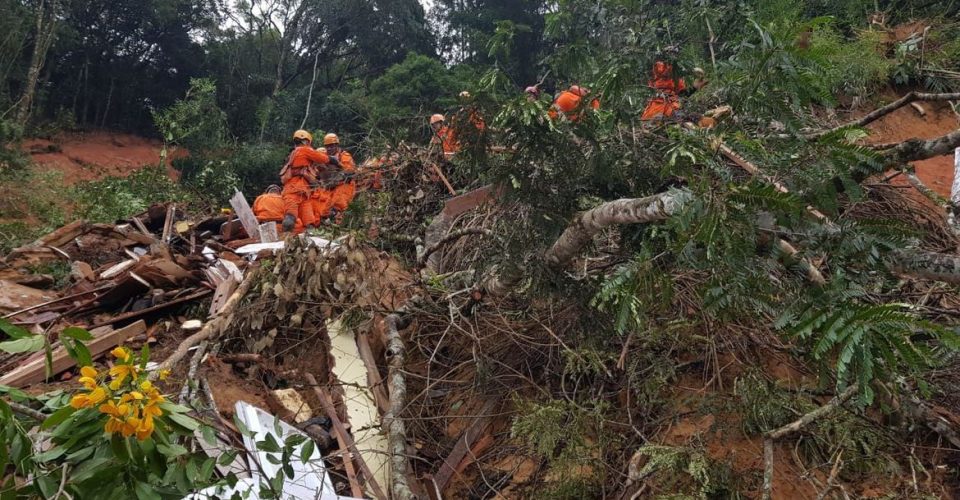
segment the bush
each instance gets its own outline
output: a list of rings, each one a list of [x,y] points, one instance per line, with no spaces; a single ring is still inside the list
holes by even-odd
[[[163,167],[154,166],[143,168],[124,178],[113,177],[79,184],[72,189],[71,193],[76,204],[75,215],[79,218],[84,218],[93,222],[114,222],[145,210],[153,203],[168,202],[175,202],[179,204],[197,204],[201,202],[200,198],[169,179]]]
[[[213,204],[224,204],[233,193],[233,187],[240,189],[246,196],[253,196],[262,192],[271,184],[279,184],[279,171],[285,162],[289,153],[286,147],[269,144],[242,144],[233,149],[220,151],[207,155],[194,155],[174,160],[173,165],[181,174],[181,182],[195,191],[198,197]]]

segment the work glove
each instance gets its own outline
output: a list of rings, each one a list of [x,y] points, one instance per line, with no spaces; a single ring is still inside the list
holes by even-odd
[[[285,232],[291,232],[294,228],[296,223],[296,219],[294,215],[290,214],[286,214],[283,219],[282,223],[282,227]]]
[[[340,162],[337,158],[333,156],[329,156],[329,159],[328,164],[340,168],[341,166]]]

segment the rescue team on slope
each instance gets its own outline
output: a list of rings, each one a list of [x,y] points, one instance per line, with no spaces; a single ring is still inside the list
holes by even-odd
[[[254,201],[253,211],[259,222],[280,222],[284,231],[298,233],[318,226],[324,219],[333,218],[337,224],[342,221],[342,215],[355,195],[356,186],[353,175],[357,169],[351,154],[341,148],[338,136],[332,133],[326,134],[323,139],[324,151],[315,150],[312,146],[313,136],[306,130],[297,130],[293,135],[294,148],[280,172],[280,177],[283,187],[272,185]]]
[[[342,149],[337,134],[329,133],[324,136],[322,151],[312,149],[313,136],[305,130],[297,130],[293,135],[294,148],[280,173],[282,187],[273,184],[254,203],[253,210],[259,222],[280,222],[284,231],[298,233],[318,226],[330,217],[338,224],[356,193],[355,174],[356,166],[350,153]],[[642,121],[672,119],[681,108],[679,95],[688,90],[684,80],[675,78],[671,63],[657,60],[653,67],[653,75],[647,84],[658,93],[648,102],[641,117]],[[581,101],[590,95],[590,89],[577,85],[573,85],[557,95],[548,113],[550,119],[557,120],[561,115],[576,123],[582,118]],[[460,151],[460,142],[454,129],[448,125],[443,114],[433,114],[429,121],[432,132],[431,145],[438,145],[447,157]],[[486,129],[482,118],[472,110],[466,120],[455,118],[456,123],[468,123],[481,133]],[[524,90],[528,100],[535,101],[540,98],[540,88],[531,85]],[[699,91],[706,83],[702,69],[694,68],[697,79],[692,86]],[[587,106],[594,111],[600,108],[600,101],[593,97]],[[459,97],[464,105],[470,98],[469,92],[463,91]]]

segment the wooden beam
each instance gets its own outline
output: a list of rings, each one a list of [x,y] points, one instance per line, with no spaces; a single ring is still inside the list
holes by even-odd
[[[113,330],[109,328],[91,331],[95,338],[85,344],[93,358],[97,357],[123,343],[130,338],[147,332],[145,323],[141,320],[118,330]],[[29,360],[19,367],[0,377],[0,384],[17,388],[21,388],[44,381],[46,373],[46,357],[42,355]],[[70,357],[64,347],[60,346],[53,351],[51,371],[51,375],[56,375],[76,365],[75,361]]]
[[[253,212],[243,194],[238,189],[230,200],[230,204],[236,213],[249,237],[254,238],[259,237],[259,224]]]
[[[488,400],[481,409],[481,414],[461,435],[456,444],[442,464],[434,478],[437,488],[442,492],[455,474],[458,466],[474,445],[475,441],[484,433],[492,421],[487,415],[493,410],[497,403],[495,400]]]
[[[180,304],[198,299],[210,294],[212,291],[208,289],[204,289],[195,293],[176,299],[154,306],[137,311],[132,312],[119,315],[108,320],[100,322],[91,326],[91,329],[114,324],[119,322],[136,318],[167,308]]]
[[[360,466],[368,483],[376,498],[386,500],[387,497],[375,479],[373,474],[362,458],[352,438],[339,418],[330,396],[319,384],[314,376],[309,373],[305,373],[304,378],[313,388],[327,415],[331,420],[338,437],[338,441],[345,445],[356,459]],[[359,494],[354,491],[353,496],[362,497],[362,490]],[[346,459],[344,461],[346,465],[350,461]],[[348,469],[353,465],[347,465]]]

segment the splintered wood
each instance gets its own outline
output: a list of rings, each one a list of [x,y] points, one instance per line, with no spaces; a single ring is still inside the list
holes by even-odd
[[[381,485],[388,485],[390,470],[389,463],[388,442],[386,436],[380,432],[380,422],[379,413],[375,398],[368,387],[367,369],[359,352],[354,332],[339,321],[327,323],[328,335],[331,341],[330,352],[334,359],[332,372],[341,385],[344,394],[343,399],[356,444],[364,461],[372,472],[377,483]]]

